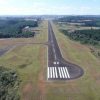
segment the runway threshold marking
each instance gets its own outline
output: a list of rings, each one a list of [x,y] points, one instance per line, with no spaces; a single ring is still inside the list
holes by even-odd
[[[48,67],[48,79],[70,79],[70,75],[68,71],[67,67]]]

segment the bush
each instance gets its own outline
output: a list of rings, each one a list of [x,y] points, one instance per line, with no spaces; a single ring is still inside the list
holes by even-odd
[[[16,71],[5,68],[1,66],[0,69],[0,100],[19,100],[20,96],[19,97],[18,90],[20,81],[18,77],[18,75]]]

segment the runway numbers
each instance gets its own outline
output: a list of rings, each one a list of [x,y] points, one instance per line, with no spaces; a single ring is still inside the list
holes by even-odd
[[[70,79],[70,75],[68,71],[67,67],[48,67],[48,75],[47,73],[48,77],[47,75],[48,79]]]

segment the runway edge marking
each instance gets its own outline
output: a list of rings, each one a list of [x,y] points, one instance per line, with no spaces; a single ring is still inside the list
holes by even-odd
[[[48,44],[47,46],[47,81],[48,79]],[[47,42],[48,40],[48,35],[47,36]],[[47,23],[47,27],[48,29],[48,25]],[[48,30],[47,33],[48,34]]]

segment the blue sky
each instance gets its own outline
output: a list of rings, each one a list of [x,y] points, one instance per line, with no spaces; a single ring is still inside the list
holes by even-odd
[[[58,15],[63,14],[70,15],[74,14],[73,15],[100,15],[100,0],[0,0],[0,15],[38,15],[49,14],[56,15],[54,14]]]

